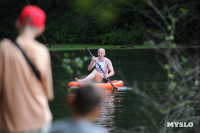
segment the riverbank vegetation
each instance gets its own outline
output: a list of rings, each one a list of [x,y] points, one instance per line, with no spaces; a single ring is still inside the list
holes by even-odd
[[[92,44],[61,44],[63,45],[58,44],[56,45],[47,45],[48,49],[51,51],[69,50],[85,50],[85,46],[87,46],[91,49],[97,49],[101,48],[110,49],[119,49],[123,50],[128,49],[158,49],[165,48],[163,49],[170,48],[172,49],[177,48],[200,48],[200,46],[194,45],[187,46],[185,45],[175,45],[177,44],[172,45],[168,46],[170,45],[108,45]]]
[[[157,44],[164,40],[173,40],[174,43],[188,46],[193,45],[198,45],[200,33],[198,29],[200,25],[198,22],[200,18],[199,11],[200,13],[199,2],[198,0],[189,1],[187,0],[180,0],[176,1],[172,0],[166,1],[155,0],[151,1],[147,0],[105,0],[36,0],[27,0],[25,1],[17,0],[0,1],[1,8],[0,35],[1,38],[14,38],[16,35],[15,28],[13,24],[18,15],[19,11],[24,5],[29,4],[37,5],[43,8],[47,14],[46,29],[43,35],[37,39],[48,45],[53,45],[58,43],[63,44],[91,44],[114,45],[134,45]],[[168,19],[163,19],[165,15]],[[157,6],[159,10],[155,10]],[[172,19],[172,23],[168,21]],[[177,29],[174,31],[173,31],[175,27]]]

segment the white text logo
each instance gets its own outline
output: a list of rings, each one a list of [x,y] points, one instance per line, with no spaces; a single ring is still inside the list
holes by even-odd
[[[186,123],[188,122],[167,122],[167,127],[193,127],[193,123],[192,122]]]

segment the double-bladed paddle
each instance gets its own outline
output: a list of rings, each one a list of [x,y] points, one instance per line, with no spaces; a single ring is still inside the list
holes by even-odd
[[[114,89],[117,89],[110,80],[109,77],[105,77],[105,73],[102,69],[100,64],[95,60],[96,63],[99,67],[103,73],[104,78],[105,78],[110,82]],[[89,47],[85,47],[85,48],[89,53],[91,56],[92,58],[93,56],[89,49],[87,48]]]

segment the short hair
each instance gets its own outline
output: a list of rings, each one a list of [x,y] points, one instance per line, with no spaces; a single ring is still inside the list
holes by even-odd
[[[80,87],[79,87],[74,94],[75,94],[74,103],[73,101],[74,107],[74,111],[83,115],[87,115],[88,114],[100,104],[101,98],[101,94],[100,90],[96,87],[92,85],[85,85]]]
[[[105,49],[103,48],[99,48],[98,51],[100,50],[104,50],[104,54],[105,53]]]

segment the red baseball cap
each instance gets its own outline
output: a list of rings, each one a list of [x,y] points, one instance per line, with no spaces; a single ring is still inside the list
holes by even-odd
[[[22,9],[22,11],[21,12],[18,20],[21,24],[28,25],[38,28],[44,29],[45,27],[45,22],[46,16],[44,11],[40,8],[36,6],[30,5],[26,6]]]

